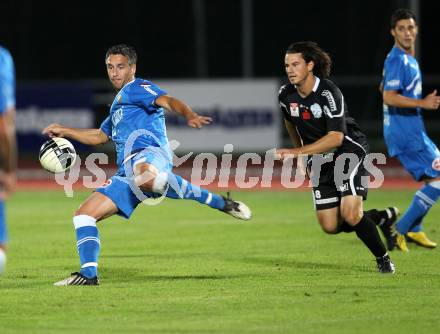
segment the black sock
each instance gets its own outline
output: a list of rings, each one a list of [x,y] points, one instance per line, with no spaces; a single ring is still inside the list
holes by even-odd
[[[388,217],[386,210],[382,210],[372,209],[373,210],[364,211],[364,215],[366,215],[378,226],[380,226]]]
[[[386,253],[386,249],[380,237],[376,227],[374,223],[365,213],[360,222],[353,227],[357,235],[369,249],[373,253],[375,257],[383,257]]]
[[[342,232],[348,233],[356,231],[355,230],[355,229],[345,221],[344,220],[340,226],[339,225],[339,230]]]

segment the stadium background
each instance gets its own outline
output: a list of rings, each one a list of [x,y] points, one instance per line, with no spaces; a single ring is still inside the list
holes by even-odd
[[[48,2],[4,0],[2,4],[2,19],[0,23],[0,43],[10,50],[15,59],[17,76],[17,130],[19,139],[21,179],[47,177],[48,175],[34,169],[36,153],[44,138],[39,135],[42,128],[53,121],[80,127],[98,126],[105,116],[114,95],[107,81],[103,59],[108,46],[122,42],[136,46],[139,58],[137,75],[158,82],[174,96],[183,98],[198,111],[216,116],[216,125],[197,133],[186,130],[185,125],[170,114],[168,121],[170,137],[182,142],[180,153],[191,151],[223,153],[222,138],[228,138],[235,146],[234,154],[246,151],[262,153],[275,146],[289,145],[276,102],[277,88],[285,82],[283,64],[284,51],[291,42],[302,40],[315,40],[332,55],[333,63],[332,79],[340,86],[348,103],[349,111],[358,121],[369,137],[373,152],[386,152],[382,137],[382,117],[381,98],[378,90],[384,58],[393,44],[389,31],[389,17],[393,10],[400,7],[412,8],[418,14],[420,27],[418,49],[418,56],[424,76],[424,94],[440,85],[440,64],[432,46],[439,29],[435,15],[429,15],[439,7],[437,2],[409,1],[381,1],[357,2],[349,1],[327,2],[276,1],[272,2],[246,0],[236,1],[171,0],[164,2],[135,1],[96,3],[81,1],[60,4]],[[425,116],[428,132],[436,142],[440,142],[439,116],[434,112],[426,112]],[[390,159],[391,174],[406,175]],[[102,148],[112,155],[112,146]],[[86,152],[85,146],[79,150]]]

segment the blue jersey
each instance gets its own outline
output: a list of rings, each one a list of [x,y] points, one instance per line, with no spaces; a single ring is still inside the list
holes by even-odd
[[[8,50],[0,46],[0,114],[4,112],[9,108],[15,107],[15,77],[14,64],[11,56]]]
[[[161,148],[160,152],[165,155],[171,161],[172,158],[168,143],[165,124],[164,109],[155,104],[156,99],[161,96],[167,93],[147,80],[137,78],[124,86],[117,94],[111,106],[109,115],[103,122],[100,128],[106,135],[114,141],[116,147],[117,157],[117,165],[121,166],[125,158],[134,152],[153,147]]]
[[[420,108],[400,108],[383,104],[384,116],[384,137],[390,155],[395,156],[407,151],[418,151],[423,149],[425,145],[425,139],[427,138]],[[399,48],[394,46],[388,55],[385,61],[383,75],[383,87],[384,91],[390,90],[395,91],[406,97],[420,99],[422,94],[422,76],[416,59]]]

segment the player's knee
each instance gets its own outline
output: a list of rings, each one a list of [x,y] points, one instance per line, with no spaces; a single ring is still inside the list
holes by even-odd
[[[98,220],[99,219],[102,217],[95,215],[97,214],[88,209],[83,206],[79,206],[81,207],[74,212],[74,217],[76,217],[81,215],[88,216],[92,217]]]
[[[362,219],[362,215],[363,215],[362,211],[357,209],[349,208],[350,209],[341,210],[341,215],[344,221],[351,225],[355,225]]]
[[[326,233],[329,234],[335,234],[339,233],[338,226],[337,222],[335,221],[320,219],[319,221],[321,229]]]
[[[337,227],[338,226],[322,225],[321,226],[322,230],[327,234],[338,234],[339,232],[339,231]]]
[[[135,173],[135,177],[134,179],[135,183],[141,190],[150,192],[153,191],[154,187],[154,181],[157,176],[159,173],[158,169],[154,166],[150,164],[143,163],[136,166],[134,173]]]

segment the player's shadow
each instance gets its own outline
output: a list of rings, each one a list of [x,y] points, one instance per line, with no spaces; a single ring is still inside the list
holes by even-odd
[[[101,279],[103,280],[108,276],[108,280],[114,283],[123,283],[137,281],[148,281],[152,282],[157,281],[172,281],[213,280],[224,280],[242,278],[247,277],[250,275],[240,274],[204,274],[172,275],[174,274],[166,275],[154,275],[146,274],[145,271],[134,268],[111,268],[102,269],[100,272]]]
[[[345,265],[341,264],[303,261],[292,259],[279,258],[259,257],[250,257],[246,258],[242,258],[241,261],[244,262],[262,264],[273,267],[283,267],[294,268],[302,270],[337,270],[337,271],[349,269],[364,272],[370,272],[371,269],[361,266]]]

